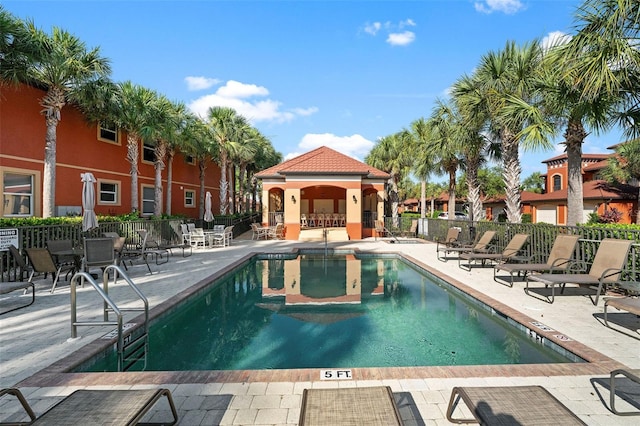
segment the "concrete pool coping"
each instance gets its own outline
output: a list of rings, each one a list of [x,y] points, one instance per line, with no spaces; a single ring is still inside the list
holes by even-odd
[[[471,287],[433,267],[409,255],[390,251],[370,251],[350,248],[331,250],[353,252],[357,254],[397,255],[452,285],[472,298],[488,306],[534,333],[539,338],[545,339],[586,361],[571,363],[445,366],[386,367],[370,368],[350,368],[354,380],[411,379],[417,377],[444,378],[483,377],[500,377],[519,376],[524,377],[580,375],[601,375],[625,366],[621,363],[535,320],[529,316]],[[208,370],[106,373],[81,373],[73,371],[86,362],[114,347],[116,339],[98,338],[20,382],[17,386],[37,387],[60,386],[91,386],[96,384],[113,385],[130,385],[176,383],[286,382],[295,382],[320,380],[320,369],[235,370],[213,371]],[[178,305],[192,297],[207,290],[213,281],[224,276],[256,255],[285,255],[307,250],[318,251],[317,247],[295,247],[287,252],[249,252],[151,309],[149,313],[150,322],[175,309]],[[142,315],[129,321],[136,324],[135,328],[141,327]],[[532,323],[541,324],[542,328],[535,327]]]

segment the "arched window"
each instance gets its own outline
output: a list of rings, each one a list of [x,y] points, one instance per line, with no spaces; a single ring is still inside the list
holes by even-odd
[[[555,175],[552,177],[553,181],[553,191],[558,191],[562,189],[562,179],[560,175]]]

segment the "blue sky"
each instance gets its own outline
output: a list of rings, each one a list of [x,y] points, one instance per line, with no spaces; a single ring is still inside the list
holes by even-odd
[[[3,0],[2,5],[16,17],[33,20],[37,26],[49,32],[53,26],[63,28],[83,40],[88,48],[99,47],[103,55],[111,60],[113,81],[130,80],[186,104],[196,113],[205,114],[208,107],[216,105],[232,106],[271,140],[275,148],[287,158],[324,145],[362,160],[380,137],[390,135],[410,125],[416,119],[429,116],[437,98],[446,98],[448,88],[462,75],[472,73],[482,55],[492,50],[501,50],[509,39],[521,43],[561,33],[573,34],[575,12],[582,0],[534,0],[304,1],[206,1],[57,1]],[[563,152],[559,144],[554,151],[522,152],[523,178],[536,171],[547,171],[541,161]],[[605,148],[620,141],[620,132],[614,131],[606,135],[588,137],[583,148],[585,153],[607,152]]]

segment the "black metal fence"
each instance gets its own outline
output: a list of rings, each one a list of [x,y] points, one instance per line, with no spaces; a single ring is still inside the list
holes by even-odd
[[[27,226],[17,228],[19,237],[18,249],[22,252],[27,247],[44,248],[49,240],[72,240],[77,247],[82,246],[84,238],[102,237],[103,232],[117,232],[120,236],[127,237],[127,244],[138,244],[140,240],[137,230],[144,229],[148,231],[150,239],[172,244],[180,244],[182,239],[180,224],[193,221],[175,220],[169,219],[165,220],[142,220],[123,222],[109,222],[99,223],[98,227],[88,232],[83,232],[81,223],[74,224]],[[195,221],[197,227],[209,229],[215,225],[234,226],[233,231],[234,237],[248,231],[252,222],[259,219],[259,214],[240,217],[217,217],[211,223],[200,220]],[[10,281],[21,280],[19,271],[13,258],[8,251],[0,251],[0,281]]]

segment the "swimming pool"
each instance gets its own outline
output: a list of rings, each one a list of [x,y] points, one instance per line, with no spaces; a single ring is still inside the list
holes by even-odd
[[[277,369],[514,364],[557,363],[580,361],[570,359],[529,337],[523,328],[515,326],[505,317],[409,262],[396,255],[346,254],[325,255],[317,252],[301,252],[300,255],[258,255],[212,284],[203,294],[186,302],[151,325],[149,347],[146,363],[137,367],[151,371]],[[111,353],[79,371],[115,371],[116,357]]]

